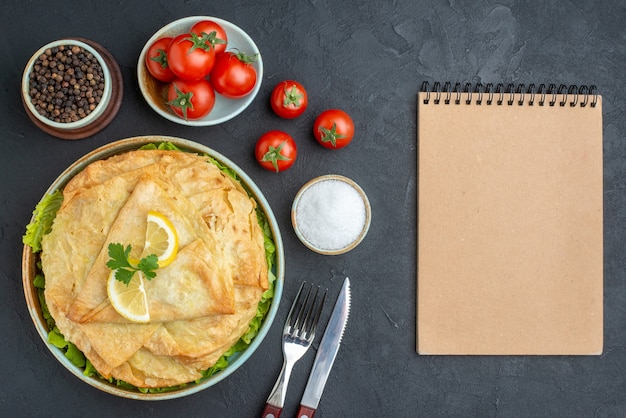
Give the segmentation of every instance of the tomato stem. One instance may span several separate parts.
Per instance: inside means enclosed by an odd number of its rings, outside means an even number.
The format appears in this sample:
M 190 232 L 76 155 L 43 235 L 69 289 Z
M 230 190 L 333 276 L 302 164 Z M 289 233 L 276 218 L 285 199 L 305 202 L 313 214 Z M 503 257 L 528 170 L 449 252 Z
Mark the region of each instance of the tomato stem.
M 150 58 L 150 60 L 151 60 L 159 64 L 163 68 L 168 68 L 167 54 L 166 53 L 163 49 L 157 49 L 158 55 Z
M 193 104 L 190 99 L 193 97 L 193 93 L 189 92 L 185 93 L 178 89 L 177 84 L 173 84 L 176 94 L 175 98 L 167 102 L 168 105 L 175 107 L 180 109 L 182 113 L 185 120 L 188 120 L 187 115 L 187 110 L 189 109 L 193 110 Z
M 242 63 L 246 64 L 250 64 L 256 61 L 258 57 L 258 54 L 247 54 L 236 48 L 233 49 L 238 52 L 234 53 L 234 54 Z
M 201 49 L 207 51 L 209 51 L 214 48 L 214 44 L 208 39 L 203 36 L 199 38 L 198 34 L 191 32 L 187 38 L 186 36 L 183 40 L 191 41 L 192 45 L 187 53 L 190 54 L 196 49 Z
M 268 146 L 268 151 L 262 156 L 262 161 L 267 162 L 271 162 L 276 172 L 279 172 L 278 162 L 279 160 L 286 161 L 292 160 L 281 153 L 283 148 L 287 141 L 283 141 L 278 147 Z
M 283 107 L 287 107 L 292 104 L 297 108 L 301 106 L 304 95 L 300 93 L 296 86 L 293 84 L 289 90 L 287 86 L 284 87 L 284 92 L 285 98 L 284 96 Z
M 217 44 L 224 44 L 227 42 L 226 41 L 222 39 L 217 37 L 217 32 L 215 31 L 211 31 L 210 33 L 202 32 L 200 38 L 203 42 L 208 42 L 214 49 Z
M 321 134 L 321 140 L 324 142 L 330 142 L 334 148 L 336 144 L 337 139 L 345 138 L 345 135 L 340 134 L 336 132 L 337 128 L 336 122 L 334 122 L 330 130 L 324 127 L 320 126 L 319 131 Z

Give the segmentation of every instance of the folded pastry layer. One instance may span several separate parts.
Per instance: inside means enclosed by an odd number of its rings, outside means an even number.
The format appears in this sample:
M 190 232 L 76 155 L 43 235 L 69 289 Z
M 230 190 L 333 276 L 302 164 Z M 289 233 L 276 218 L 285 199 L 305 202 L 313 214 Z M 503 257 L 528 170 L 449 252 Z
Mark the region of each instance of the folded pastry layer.
M 129 152 L 91 163 L 64 187 L 64 202 L 56 217 L 51 231 L 42 241 L 42 266 L 46 279 L 45 297 L 50 311 L 63 335 L 80 349 L 103 376 L 118 378 L 139 387 L 158 387 L 182 384 L 199 378 L 201 371 L 209 367 L 246 332 L 262 294 L 268 287 L 268 273 L 262 232 L 257 220 L 256 203 L 238 183 L 222 172 L 205 157 L 178 151 L 143 150 Z M 107 266 L 109 244 L 116 243 L 132 247 L 131 257 L 140 258 L 145 240 L 147 212 L 152 210 L 164 214 L 173 223 L 179 238 L 178 254 L 171 264 L 156 270 L 157 276 L 145 284 L 151 321 L 145 324 L 133 323 L 116 312 L 108 300 L 106 284 L 111 271 Z

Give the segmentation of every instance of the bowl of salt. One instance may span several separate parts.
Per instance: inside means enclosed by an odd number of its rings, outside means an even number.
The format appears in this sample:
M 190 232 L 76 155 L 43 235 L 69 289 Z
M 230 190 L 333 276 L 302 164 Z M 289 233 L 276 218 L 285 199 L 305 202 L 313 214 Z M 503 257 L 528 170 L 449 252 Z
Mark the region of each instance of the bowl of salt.
M 291 212 L 292 225 L 297 236 L 304 245 L 313 251 L 325 255 L 337 255 L 345 253 L 355 248 L 364 238 L 368 232 L 371 220 L 371 209 L 368 198 L 362 189 L 352 180 L 344 176 L 331 174 L 318 177 L 309 181 L 299 190 L 294 199 Z

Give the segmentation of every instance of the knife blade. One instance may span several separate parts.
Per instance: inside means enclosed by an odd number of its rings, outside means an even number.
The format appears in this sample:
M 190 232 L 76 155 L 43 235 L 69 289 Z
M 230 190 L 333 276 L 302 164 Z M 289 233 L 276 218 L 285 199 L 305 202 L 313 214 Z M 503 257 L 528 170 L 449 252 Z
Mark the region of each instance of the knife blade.
M 311 372 L 297 414 L 297 418 L 312 418 L 316 411 L 325 385 L 338 352 L 350 311 L 350 279 L 346 277 L 323 336 L 319 346 Z

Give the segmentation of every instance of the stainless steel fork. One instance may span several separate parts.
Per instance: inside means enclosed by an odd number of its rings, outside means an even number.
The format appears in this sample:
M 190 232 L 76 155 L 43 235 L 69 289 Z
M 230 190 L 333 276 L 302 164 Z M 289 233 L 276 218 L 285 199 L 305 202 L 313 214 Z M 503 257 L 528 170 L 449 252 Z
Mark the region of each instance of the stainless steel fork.
M 293 366 L 304 354 L 310 346 L 314 338 L 316 329 L 326 297 L 326 291 L 321 295 L 320 289 L 311 285 L 305 295 L 305 283 L 303 282 L 293 303 L 285 323 L 282 338 L 282 346 L 284 361 L 280 374 L 267 400 L 262 414 L 262 418 L 278 418 L 282 412 L 288 383 Z

